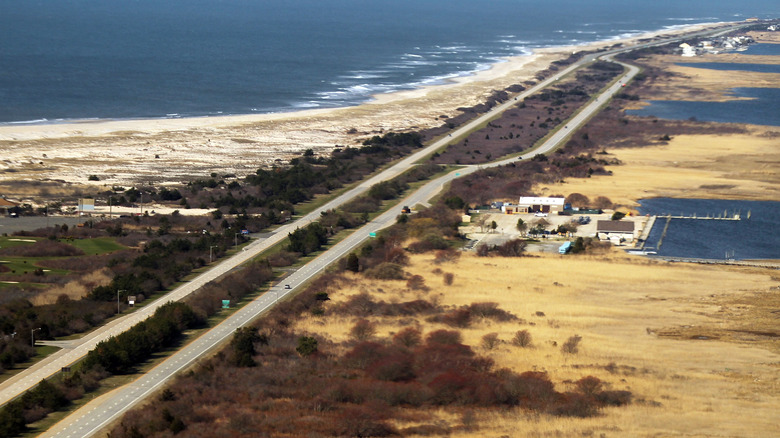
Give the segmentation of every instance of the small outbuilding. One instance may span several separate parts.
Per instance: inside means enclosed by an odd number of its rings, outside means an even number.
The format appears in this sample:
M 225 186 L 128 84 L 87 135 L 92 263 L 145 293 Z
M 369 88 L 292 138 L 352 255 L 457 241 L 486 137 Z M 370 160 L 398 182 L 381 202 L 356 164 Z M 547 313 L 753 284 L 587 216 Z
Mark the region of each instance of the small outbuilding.
M 597 223 L 597 237 L 601 240 L 608 240 L 614 244 L 618 245 L 625 242 L 630 242 L 634 241 L 635 225 L 633 221 L 623 220 L 599 220 Z

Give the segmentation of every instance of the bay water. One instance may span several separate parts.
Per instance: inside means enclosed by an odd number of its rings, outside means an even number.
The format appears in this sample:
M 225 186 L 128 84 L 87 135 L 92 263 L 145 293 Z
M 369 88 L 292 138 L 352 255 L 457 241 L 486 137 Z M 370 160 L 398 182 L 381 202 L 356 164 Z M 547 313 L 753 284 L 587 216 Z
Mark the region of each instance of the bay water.
M 658 217 L 646 241 L 646 248 L 654 250 L 660 256 L 711 259 L 718 260 L 731 259 L 735 260 L 756 259 L 780 259 L 780 239 L 776 238 L 778 225 L 780 225 L 780 202 L 665 198 L 654 198 L 640 201 L 639 213 L 646 215 L 709 218 L 734 218 L 737 214 L 741 220 L 689 219 L 671 219 L 666 229 L 667 218 Z

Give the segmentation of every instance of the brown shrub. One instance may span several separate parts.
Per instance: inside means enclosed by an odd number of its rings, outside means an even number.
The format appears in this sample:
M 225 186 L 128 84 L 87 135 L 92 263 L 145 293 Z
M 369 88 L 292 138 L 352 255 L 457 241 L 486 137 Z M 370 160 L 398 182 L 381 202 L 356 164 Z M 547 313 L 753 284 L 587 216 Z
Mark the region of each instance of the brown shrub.
M 407 281 L 406 285 L 408 289 L 413 290 L 425 290 L 429 289 L 425 286 L 425 279 L 420 275 L 412 275 Z
M 429 333 L 426 337 L 426 345 L 439 344 L 447 345 L 452 344 L 460 344 L 462 341 L 462 337 L 459 331 L 442 330 L 438 330 Z
M 513 397 L 517 399 L 520 406 L 533 409 L 539 409 L 544 410 L 554 402 L 558 397 L 558 393 L 554 390 L 554 386 L 546 373 L 534 371 L 526 371 L 517 376 L 508 376 L 506 379 L 506 388 Z
M 521 239 L 513 239 L 495 247 L 496 252 L 503 257 L 519 257 L 523 255 L 525 251 L 527 245 L 525 241 Z
M 587 376 L 582 378 L 575 382 L 575 386 L 578 392 L 586 396 L 590 397 L 594 397 L 601 392 L 603 384 L 601 380 L 596 377 L 592 376 Z
M 532 342 L 531 338 L 531 334 L 526 330 L 521 330 L 516 332 L 513 338 L 512 343 L 517 346 L 525 348 L 530 346 Z
M 376 326 L 371 322 L 365 319 L 359 319 L 355 324 L 350 331 L 350 335 L 354 340 L 359 341 L 365 341 L 371 339 L 375 335 L 376 331 Z
M 454 280 L 454 274 L 452 273 L 444 273 L 443 277 L 443 281 L 445 285 L 452 285 Z
M 580 193 L 571 193 L 565 198 L 565 202 L 570 204 L 574 207 L 587 208 L 590 204 L 590 199 L 586 196 Z
M 283 267 L 290 266 L 297 261 L 297 255 L 294 253 L 286 251 L 281 251 L 271 255 L 267 258 L 270 265 L 274 267 Z
M 592 398 L 578 393 L 566 393 L 561 397 L 552 410 L 553 414 L 561 416 L 578 417 L 583 418 L 592 416 L 596 414 L 598 410 L 598 406 Z
M 404 249 L 398 246 L 394 246 L 389 248 L 385 251 L 384 258 L 384 262 L 396 264 L 400 265 L 404 265 L 408 264 L 409 258 Z
M 613 208 L 613 204 L 611 200 L 608 198 L 604 196 L 599 196 L 594 200 L 593 204 L 594 208 L 601 209 L 609 209 Z
M 498 308 L 498 304 L 494 302 L 484 302 L 480 303 L 473 303 L 468 306 L 473 316 L 491 319 L 502 322 L 516 320 L 517 317 L 506 311 Z
M 416 378 L 414 368 L 414 357 L 411 353 L 399 351 L 395 351 L 373 362 L 366 370 L 369 376 L 379 380 L 394 382 L 410 381 Z
M 381 409 L 371 409 L 367 406 L 353 407 L 351 406 L 344 409 L 339 416 L 339 423 L 341 426 L 340 435 L 344 436 L 363 437 L 381 437 L 394 435 L 398 435 L 398 431 L 391 426 L 382 421 L 384 417 Z
M 610 406 L 622 406 L 630 403 L 632 399 L 632 394 L 628 391 L 615 390 L 617 391 L 603 391 L 596 395 L 596 399 L 603 405 Z
M 455 249 L 451 248 L 446 248 L 448 249 L 443 249 L 436 251 L 435 256 L 434 263 L 439 264 L 447 262 L 453 262 L 459 259 L 461 255 L 461 252 Z
M 403 329 L 393 336 L 393 340 L 394 344 L 403 346 L 407 348 L 414 347 L 420 344 L 421 340 L 421 335 L 420 331 L 416 328 L 412 327 L 408 327 Z
M 579 352 L 578 348 L 581 341 L 582 337 L 578 335 L 575 335 L 568 338 L 564 343 L 561 348 L 563 353 L 571 354 L 575 354 Z
M 364 369 L 388 354 L 386 347 L 379 343 L 367 341 L 363 341 L 358 343 L 344 355 L 344 363 L 348 366 L 353 368 Z
M 498 337 L 498 333 L 489 333 L 481 337 L 481 343 L 482 347 L 486 350 L 491 350 L 495 348 L 501 342 Z
M 429 319 L 432 322 L 439 322 L 453 327 L 464 328 L 470 326 L 472 314 L 470 310 L 464 307 L 450 311 L 444 314 L 435 316 Z

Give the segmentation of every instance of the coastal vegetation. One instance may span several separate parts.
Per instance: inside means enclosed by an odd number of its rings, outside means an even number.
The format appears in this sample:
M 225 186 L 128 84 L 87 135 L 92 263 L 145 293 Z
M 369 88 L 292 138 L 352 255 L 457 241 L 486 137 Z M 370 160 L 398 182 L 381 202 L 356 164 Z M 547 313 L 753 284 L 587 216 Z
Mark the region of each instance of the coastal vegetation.
M 561 79 L 553 86 L 529 97 L 487 124 L 487 126 L 450 145 L 443 151 L 439 152 L 432 157 L 433 163 L 464 164 L 477 164 L 492 161 L 504 156 L 524 151 L 532 147 L 553 129 L 569 117 L 598 90 L 623 71 L 618 64 L 599 61 L 577 72 L 574 77 Z
M 746 323 L 757 331 L 772 325 L 771 309 L 755 308 L 733 320 L 718 318 L 717 303 L 733 316 L 740 312 L 738 303 L 765 301 L 774 280 L 762 270 L 674 265 L 649 261 L 607 250 L 596 256 L 563 257 L 539 254 L 521 258 L 493 257 L 487 259 L 447 249 L 416 252 L 410 250 L 429 233 L 440 233 L 445 241 L 457 242 L 446 220 L 428 220 L 442 211 L 441 203 L 398 223 L 341 263 L 341 271 L 321 276 L 296 298 L 284 302 L 250 328 L 238 332 L 231 345 L 191 373 L 177 379 L 151 404 L 128 413 L 111 431 L 112 436 L 163 436 L 177 419 L 177 428 L 192 436 L 273 434 L 341 436 L 435 435 L 476 436 L 525 433 L 598 434 L 618 430 L 631 434 L 664 429 L 683 406 L 713 420 L 709 424 L 675 425 L 683 430 L 710 430 L 714 427 L 737 431 L 740 415 L 711 404 L 709 414 L 699 409 L 720 390 L 708 387 L 713 357 L 730 354 L 731 373 L 769 378 L 774 374 L 767 349 L 777 350 L 770 337 L 753 336 L 758 343 L 747 356 L 740 340 Z M 772 414 L 758 399 L 750 405 L 756 410 L 755 431 L 768 429 Z M 709 277 L 693 294 L 686 279 L 705 268 Z M 373 272 L 393 266 L 394 275 L 378 276 Z M 650 348 L 658 353 L 649 363 L 642 350 Z M 702 298 L 713 310 L 701 316 Z M 635 421 L 643 416 L 659 419 L 661 423 Z M 735 390 L 739 380 L 720 383 Z M 243 385 L 224 387 L 229 381 L 242 381 Z M 759 365 L 746 357 L 761 357 Z M 642 348 L 625 348 L 638 343 Z
M 659 263 L 609 251 L 593 256 L 561 257 L 543 254 L 520 259 L 502 258 L 477 259 L 469 255 L 449 258 L 443 249 L 417 255 L 411 250 L 420 238 L 392 229 L 372 243 L 372 249 L 345 259 L 343 277 L 322 279 L 309 291 L 329 297 L 327 301 L 310 300 L 311 307 L 290 302 L 284 312 L 257 326 L 257 333 L 291 332 L 296 336 L 316 339 L 322 362 L 348 361 L 365 342 L 377 343 L 370 352 L 380 353 L 396 344 L 419 346 L 426 333 L 459 329 L 461 342 L 511 370 L 545 370 L 548 379 L 575 390 L 609 387 L 613 391 L 630 391 L 632 403 L 618 408 L 602 408 L 596 420 L 561 421 L 558 417 L 513 407 L 497 410 L 463 403 L 441 410 L 429 405 L 414 405 L 387 419 L 388 402 L 361 402 L 359 410 L 347 409 L 355 394 L 342 391 L 336 402 L 326 397 L 333 394 L 320 385 L 313 405 L 315 417 L 299 413 L 279 419 L 278 411 L 300 408 L 301 403 L 288 403 L 290 393 L 259 388 L 254 392 L 237 392 L 240 401 L 262 390 L 265 406 L 256 413 L 256 404 L 236 402 L 208 387 L 238 374 L 251 381 L 254 371 L 207 367 L 171 386 L 172 397 L 186 400 L 168 408 L 197 425 L 197 431 L 209 426 L 220 433 L 284 433 L 292 422 L 307 431 L 346 435 L 348 429 L 321 429 L 337 425 L 375 434 L 445 434 L 458 436 L 515 435 L 520 431 L 528 435 L 637 435 L 676 432 L 695 434 L 762 435 L 775 428 L 773 404 L 777 345 L 772 327 L 776 277 L 761 269 Z M 559 155 L 571 160 L 570 152 L 589 151 L 604 169 L 576 181 L 580 200 L 605 205 L 605 194 L 629 205 L 631 198 L 621 193 L 606 170 L 634 166 L 608 148 L 633 145 L 628 151 L 679 162 L 684 154 L 663 155 L 676 140 L 710 133 L 747 135 L 744 127 L 624 117 L 617 108 L 610 108 L 575 136 Z M 112 432 L 126 434 L 160 422 L 158 412 L 148 408 L 127 416 Z M 213 398 L 198 405 L 220 405 L 223 416 L 212 414 L 203 424 L 192 408 L 193 384 Z M 499 301 L 493 308 L 514 316 L 503 322 L 487 317 L 474 318 L 473 309 L 483 306 L 479 299 Z M 265 344 L 258 346 L 255 358 L 268 374 L 274 374 L 276 358 Z M 463 179 L 468 189 L 483 176 L 483 192 L 513 178 L 484 178 L 484 171 Z M 454 186 L 443 198 L 475 203 L 479 200 Z M 551 177 L 549 182 L 528 187 L 566 192 L 561 178 Z M 597 179 L 608 183 L 599 190 L 578 190 Z M 431 318 L 434 307 L 422 301 L 448 307 L 449 311 Z M 751 423 L 746 425 L 739 406 L 751 408 Z M 427 219 L 428 209 L 402 222 Z M 381 361 L 372 369 L 370 359 L 363 371 L 385 369 Z M 539 159 L 532 165 L 547 166 L 552 160 Z M 562 166 L 550 168 L 539 167 L 540 175 Z M 378 266 L 390 275 L 375 275 Z M 644 180 L 643 189 L 658 187 Z M 387 387 L 374 382 L 372 389 Z M 289 360 L 303 360 L 290 353 Z M 712 369 L 715 362 L 726 369 Z M 366 374 L 352 374 L 362 381 Z M 382 254 L 375 262 L 369 256 Z
M 443 305 L 421 274 L 409 274 L 410 252 L 433 256 L 440 267 L 458 261 L 460 253 L 448 248 L 447 242 L 457 242 L 458 215 L 440 204 L 420 211 L 407 221 L 400 221 L 340 264 L 342 272 L 323 275 L 293 300 L 282 302 L 250 328 L 239 330 L 230 345 L 189 375 L 177 379 L 165 392 L 164 408 L 192 437 L 228 433 L 243 437 L 261 434 L 317 434 L 327 436 L 378 436 L 428 434 L 447 434 L 457 431 L 475 431 L 481 427 L 471 411 L 499 407 L 556 416 L 591 417 L 607 407 L 627 405 L 633 397 L 630 391 L 608 389 L 608 384 L 597 377 L 585 375 L 564 391 L 558 390 L 546 372 L 496 367 L 490 353 L 504 343 L 496 333 L 485 333 L 477 344 L 466 344 L 461 330 L 473 330 L 487 323 L 526 325 L 527 321 L 491 302 L 475 302 L 459 306 Z M 169 430 L 172 420 L 151 405 L 126 416 L 111 432 L 114 437 L 155 436 Z M 376 290 L 377 284 L 406 288 L 409 299 L 384 301 Z M 465 425 L 453 425 L 437 421 L 435 412 L 443 407 L 460 413 Z M 228 374 L 247 383 L 229 391 L 214 391 Z M 561 354 L 576 355 L 581 337 L 573 336 L 561 346 Z M 530 334 L 516 332 L 515 348 L 530 348 Z M 373 282 L 369 292 L 342 294 L 340 290 L 353 288 L 367 281 Z M 456 277 L 437 268 L 434 273 L 443 277 L 442 286 L 451 287 Z M 443 248 L 417 245 L 432 239 L 444 242 Z M 199 406 L 219 407 L 205 417 Z M 246 402 L 253 397 L 262 399 L 260 404 Z M 317 415 L 307 415 L 313 408 Z
M 181 306 L 170 312 L 159 309 L 153 318 L 135 326 L 129 331 L 103 342 L 91 351 L 75 371 L 58 374 L 52 387 L 68 396 L 55 406 L 39 406 L 33 401 L 7 405 L 0 411 L 0 415 L 11 415 L 17 411 L 24 412 L 24 421 L 12 423 L 13 429 L 8 431 L 11 436 L 26 430 L 26 425 L 46 416 L 49 412 L 68 406 L 70 402 L 99 387 L 98 383 L 108 376 L 131 373 L 155 353 L 170 347 L 181 338 L 183 330 L 199 326 L 218 312 L 224 299 L 237 303 L 276 275 L 271 267 L 290 266 L 299 259 L 319 250 L 335 233 L 365 222 L 367 215 L 376 211 L 384 200 L 396 198 L 408 188 L 408 184 L 429 178 L 441 168 L 436 165 L 424 165 L 416 168 L 389 181 L 378 184 L 369 190 L 359 212 L 323 211 L 321 220 L 289 234 L 286 251 L 273 254 L 209 284 L 187 297 Z M 175 278 L 187 271 L 186 266 L 178 267 L 175 261 L 182 258 L 192 249 L 204 251 L 203 243 L 218 243 L 208 241 L 210 233 L 196 234 L 198 240 L 194 243 L 186 238 L 174 237 L 176 230 L 168 216 L 145 216 L 159 221 L 157 236 L 166 236 L 165 244 L 159 238 L 145 243 L 142 252 L 129 257 L 131 268 L 138 268 L 137 274 L 126 268 L 107 285 L 95 287 L 83 300 L 73 301 L 88 306 L 90 302 L 103 302 L 113 309 L 113 297 L 138 293 L 137 300 L 143 301 L 142 287 L 156 289 L 162 287 L 161 278 Z M 35 312 L 20 313 L 21 320 L 6 324 L 12 327 L 30 323 L 23 318 L 38 318 Z M 12 354 L 34 353 L 13 345 L 8 347 L 4 357 L 16 359 Z M 316 351 L 316 340 L 299 345 L 300 351 Z M 61 297 L 50 307 L 57 311 L 71 300 Z M 48 338 L 62 333 L 53 333 L 46 324 L 40 330 L 47 329 L 39 337 Z M 233 234 L 236 243 L 239 234 L 228 232 L 230 227 L 223 226 L 224 232 L 220 239 L 226 239 Z M 115 226 L 115 234 L 127 237 L 120 223 Z M 89 375 L 90 388 L 81 386 L 83 375 Z M 120 262 L 118 258 L 105 263 L 114 270 Z M 243 353 L 236 362 L 252 363 Z M 19 300 L 13 304 L 30 306 L 29 302 Z M 23 399 L 38 400 L 32 395 L 25 395 Z M 35 388 L 25 394 L 38 394 Z M 136 216 L 131 219 L 137 223 L 141 220 Z M 35 323 L 40 324 L 47 319 L 42 318 Z M 159 274 L 163 267 L 165 275 Z
M 715 387 L 745 394 L 733 381 L 747 382 L 755 376 L 773 383 L 770 351 L 777 350 L 771 312 L 757 303 L 772 303 L 774 278 L 762 270 L 676 266 L 644 261 L 601 249 L 597 256 L 588 254 L 593 242 L 575 242 L 577 257 L 529 256 L 520 240 L 473 257 L 453 249 L 463 243 L 457 233 L 461 210 L 500 197 L 535 192 L 570 193 L 575 179 L 581 204 L 630 204 L 632 197 L 614 188 L 614 174 L 635 164 L 617 147 L 640 144 L 659 156 L 682 138 L 708 133 L 749 135 L 748 128 L 688 121 L 678 122 L 624 116 L 615 104 L 573 136 L 569 143 L 549 157 L 540 156 L 497 169 L 483 170 L 453 183 L 437 205 L 398 219 L 398 224 L 340 262 L 338 272 L 324 277 L 252 328 L 240 330 L 226 349 L 160 394 L 159 402 L 126 415 L 111 436 L 162 436 L 186 431 L 191 436 L 319 433 L 326 435 L 512 434 L 524 429 L 540 434 L 642 433 L 667 429 L 648 423 L 647 416 L 669 420 L 682 430 L 715 432 L 716 424 L 733 434 L 741 430 L 738 417 L 716 402 Z M 164 216 L 131 218 L 72 232 L 108 236 L 130 247 L 151 238 L 136 254 L 106 257 L 109 283 L 93 288 L 84 304 L 100 303 L 110 317 L 115 292 L 149 294 L 203 264 L 208 243 L 216 243 L 219 256 L 236 238 L 235 229 L 264 227 L 287 219 L 298 203 L 349 182 L 344 176 L 351 163 L 333 164 L 307 151 L 292 163 L 242 179 L 216 176 L 178 190 L 162 189 L 138 193 L 180 203 L 200 202 L 220 209 L 202 222 Z M 386 200 L 399 196 L 413 179 L 388 182 L 371 188 L 368 195 L 339 211 L 325 212 L 320 222 L 292 233 L 285 251 L 245 268 L 241 275 L 208 286 L 174 311 L 176 324 L 155 323 L 102 346 L 71 376 L 76 386 L 45 383 L 21 399 L 27 404 L 0 411 L 0 419 L 23 418 L 32 422 L 98 383 L 108 372 L 125 373 L 147 358 L 125 349 L 133 338 L 150 351 L 175 344 L 184 329 L 197 326 L 218 312 L 221 299 L 239 300 L 275 276 L 271 266 L 290 266 L 299 256 L 318 251 L 336 230 L 358 226 Z M 343 148 L 358 163 L 356 176 L 377 168 L 372 156 L 390 157 L 412 137 L 388 136 L 371 139 L 360 148 Z M 770 430 L 772 415 L 760 401 L 727 398 L 730 403 L 748 404 L 756 416 L 755 431 Z M 81 257 L 74 245 L 48 243 L 46 229 L 34 254 L 62 254 L 74 259 Z M 4 311 L 44 319 L 38 307 L 20 300 Z M 694 424 L 673 423 L 681 408 L 698 414 Z M 558 90 L 540 101 L 553 103 L 580 94 Z M 660 352 L 662 357 L 651 362 L 628 344 Z M 482 132 L 472 136 L 503 143 L 508 136 Z M 442 168 L 434 165 L 420 166 L 420 180 Z M 709 368 L 715 357 L 729 365 L 725 372 Z M 623 106 L 646 94 L 641 90 L 618 101 Z M 691 292 L 690 281 L 704 271 L 708 276 Z M 549 128 L 563 118 L 548 107 Z M 57 312 L 79 300 L 56 299 Z M 610 188 L 592 189 L 593 180 L 609 180 Z M 468 159 L 493 159 L 481 148 Z M 756 348 L 734 347 L 747 336 Z M 226 381 L 247 383 L 225 392 Z M 654 73 L 649 70 L 641 81 L 653 82 Z M 751 384 L 749 389 L 757 393 L 767 389 Z
M 421 146 L 425 134 L 407 133 L 388 133 L 366 139 L 360 148 L 335 148 L 330 158 L 316 157 L 310 150 L 291 160 L 288 166 L 268 170 L 260 169 L 239 183 L 235 178 L 229 183 L 215 175 L 208 179 L 191 181 L 186 188 L 130 188 L 114 187 L 104 194 L 112 205 L 133 205 L 138 202 L 173 202 L 185 208 L 192 204 L 216 209 L 210 218 L 154 215 L 135 216 L 108 222 L 88 222 L 87 227 L 72 229 L 57 226 L 19 235 L 55 238 L 62 237 L 75 241 L 88 241 L 108 235 L 132 248 L 145 239 L 142 252 L 126 251 L 107 257 L 71 259 L 81 267 L 82 278 L 102 272 L 99 285 L 68 277 L 72 291 L 63 288 L 53 289 L 56 293 L 19 290 L 5 295 L 6 302 L 15 297 L 21 299 L 12 306 L 26 306 L 35 310 L 7 320 L 5 332 L 27 331 L 26 327 L 36 325 L 41 328 L 40 339 L 77 333 L 95 326 L 113 313 L 111 301 L 133 295 L 139 301 L 166 288 L 206 263 L 204 254 L 209 252 L 209 259 L 222 256 L 232 240 L 238 244 L 237 230 L 259 231 L 271 225 L 288 220 L 296 205 L 360 179 L 380 166 Z M 382 201 L 394 198 L 409 187 L 409 183 L 427 178 L 442 169 L 439 165 L 425 164 L 394 180 L 375 185 L 367 194 L 343 207 L 343 212 L 325 212 L 320 224 L 292 233 L 288 252 L 304 254 L 318 250 L 331 233 L 364 223 L 368 214 L 377 210 Z M 552 169 L 566 169 L 562 174 L 578 176 L 602 172 L 599 161 L 586 157 L 562 158 L 553 159 L 549 167 L 539 166 L 536 159 L 533 164 L 520 163 L 521 167 L 532 167 L 525 172 L 525 182 L 512 175 L 518 181 L 504 187 L 508 196 L 520 188 L 519 183 L 529 187 L 544 173 L 553 174 Z M 7 368 L 25 360 L 33 351 L 24 346 L 29 339 L 22 336 L 3 345 L 3 351 L 14 343 L 18 344 L 3 362 Z M 581 100 L 587 93 L 567 82 L 564 88 L 541 97 L 541 103 L 569 94 Z M 466 190 L 453 192 L 449 199 L 459 199 L 458 207 L 481 203 L 485 200 Z M 439 236 L 429 235 L 411 249 L 418 252 L 446 247 Z M 42 317 L 50 306 L 54 315 L 62 305 L 72 309 L 72 317 L 60 318 L 55 322 Z M 85 318 L 78 315 L 94 302 L 101 303 L 98 311 Z M 292 263 L 281 252 L 270 261 L 278 267 Z M 34 296 L 48 307 L 32 306 L 25 300 Z M 478 178 L 465 183 L 477 190 L 481 187 Z M 613 71 L 596 79 L 596 83 L 608 80 Z M 598 63 L 595 72 L 611 71 Z M 48 266 L 42 261 L 36 261 L 39 271 Z M 63 269 L 68 263 L 59 260 L 56 265 Z M 545 126 L 539 136 L 553 127 Z M 35 315 L 35 322 L 30 322 L 29 315 Z M 174 262 L 161 264 L 163 258 Z M 509 151 L 496 151 L 497 156 Z M 433 161 L 445 159 L 435 156 Z M 43 296 L 50 296 L 47 303 Z

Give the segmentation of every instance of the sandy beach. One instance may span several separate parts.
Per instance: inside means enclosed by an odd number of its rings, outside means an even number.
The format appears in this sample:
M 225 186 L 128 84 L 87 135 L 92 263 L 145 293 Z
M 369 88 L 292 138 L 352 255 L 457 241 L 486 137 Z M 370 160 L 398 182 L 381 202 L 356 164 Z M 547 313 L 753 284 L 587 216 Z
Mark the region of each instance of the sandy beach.
M 286 113 L 173 119 L 88 121 L 77 123 L 0 126 L 0 150 L 3 156 L 3 170 L 0 174 L 0 190 L 8 197 L 28 202 L 43 194 L 54 196 L 70 194 L 75 189 L 89 194 L 89 187 L 121 185 L 180 183 L 212 173 L 243 175 L 279 161 L 283 162 L 309 148 L 320 154 L 326 154 L 337 145 L 356 145 L 368 137 L 383 132 L 422 129 L 441 125 L 440 115 L 452 116 L 457 114 L 457 108 L 478 104 L 493 91 L 526 81 L 555 61 L 565 58 L 575 51 L 590 50 L 619 43 L 630 44 L 638 40 L 704 28 L 710 24 L 639 35 L 628 40 L 609 40 L 587 45 L 541 49 L 531 55 L 510 58 L 474 75 L 458 78 L 441 85 L 375 96 L 375 100 L 359 106 L 335 109 L 320 109 Z M 90 175 L 96 175 L 100 181 L 87 181 Z

